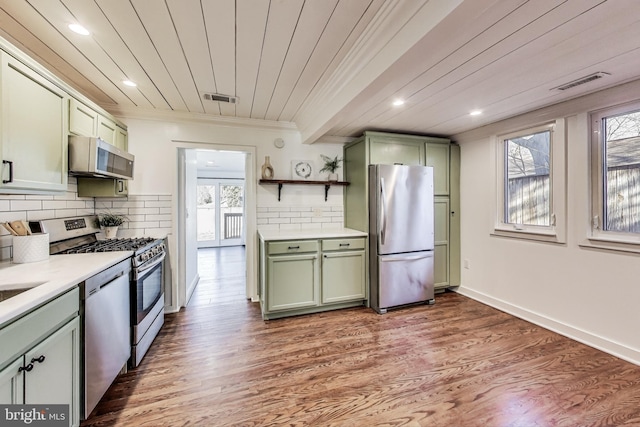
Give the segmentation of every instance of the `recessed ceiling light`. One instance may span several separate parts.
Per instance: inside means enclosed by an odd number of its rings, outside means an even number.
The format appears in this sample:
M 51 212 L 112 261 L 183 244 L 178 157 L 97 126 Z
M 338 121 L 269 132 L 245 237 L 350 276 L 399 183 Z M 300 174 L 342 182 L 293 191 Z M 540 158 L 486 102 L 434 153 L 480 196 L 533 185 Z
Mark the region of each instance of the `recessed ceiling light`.
M 138 86 L 137 85 L 136 83 L 130 80 L 123 80 L 123 82 L 122 83 L 127 86 L 134 87 Z
M 74 32 L 81 35 L 85 35 L 86 36 L 90 34 L 90 33 L 87 29 L 82 26 L 78 24 L 69 24 L 68 27 L 70 29 Z
M 405 102 L 404 100 L 400 99 L 395 99 L 397 100 L 393 101 L 393 106 L 400 106 L 404 104 Z
M 471 116 L 475 116 L 483 114 L 481 110 L 474 110 L 469 113 Z

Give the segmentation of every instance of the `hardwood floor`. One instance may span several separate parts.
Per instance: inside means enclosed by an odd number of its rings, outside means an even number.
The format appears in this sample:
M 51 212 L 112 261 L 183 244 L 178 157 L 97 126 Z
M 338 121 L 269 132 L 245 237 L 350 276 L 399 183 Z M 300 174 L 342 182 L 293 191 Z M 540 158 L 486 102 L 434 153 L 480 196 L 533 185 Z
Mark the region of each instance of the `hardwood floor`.
M 140 367 L 119 377 L 84 426 L 264 426 L 275 425 L 302 426 L 599 426 L 640 425 L 640 368 L 454 293 L 437 294 L 434 306 L 416 306 L 379 315 L 364 307 L 263 322 L 258 305 L 245 300 L 243 293 L 218 299 L 213 291 L 207 296 L 199 295 L 186 310 L 167 316 L 165 325 Z

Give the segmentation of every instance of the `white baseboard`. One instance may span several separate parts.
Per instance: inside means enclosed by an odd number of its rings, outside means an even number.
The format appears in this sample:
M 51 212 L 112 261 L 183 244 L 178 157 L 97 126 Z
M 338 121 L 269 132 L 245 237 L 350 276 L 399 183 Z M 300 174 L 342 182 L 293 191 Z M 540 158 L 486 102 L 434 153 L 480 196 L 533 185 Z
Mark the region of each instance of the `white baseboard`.
M 543 316 L 529 310 L 471 289 L 461 286 L 455 289 L 455 292 L 485 304 L 542 327 L 579 342 L 607 353 L 636 365 L 640 365 L 640 351 L 612 341 L 602 337 Z

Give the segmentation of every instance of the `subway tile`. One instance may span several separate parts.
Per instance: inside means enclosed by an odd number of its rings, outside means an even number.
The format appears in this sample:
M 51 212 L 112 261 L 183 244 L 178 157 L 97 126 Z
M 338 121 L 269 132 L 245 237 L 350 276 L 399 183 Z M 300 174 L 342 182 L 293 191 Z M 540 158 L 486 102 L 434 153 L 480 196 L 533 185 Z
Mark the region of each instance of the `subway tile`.
M 300 230 L 302 229 L 301 224 L 281 224 L 280 227 L 281 230 Z
M 42 201 L 38 200 L 11 200 L 10 205 L 12 211 L 29 210 L 38 210 L 42 209 Z
M 0 211 L 9 211 L 10 209 L 10 201 L 8 200 L 4 200 L 0 199 Z
M 155 208 L 147 207 L 145 208 L 132 208 L 128 210 L 128 213 L 132 215 L 141 214 L 159 214 L 159 208 Z
M 47 209 L 51 210 L 56 209 L 62 209 L 74 207 L 75 206 L 68 206 L 68 203 L 71 203 L 71 201 L 61 200 L 52 200 L 50 201 L 46 200 L 42 202 L 42 209 Z
M 55 217 L 55 211 L 53 210 L 39 210 L 35 211 L 27 211 L 27 220 L 30 221 L 36 221 L 41 220 L 50 219 Z
M 160 225 L 159 223 L 160 228 L 171 228 L 173 224 L 172 225 L 172 221 L 160 221 Z
M 270 212 L 289 212 L 291 208 L 287 207 L 269 207 L 268 210 Z
M 327 217 L 317 217 L 315 218 L 311 218 L 313 223 L 320 223 L 331 222 L 331 219 Z
M 145 206 L 145 202 L 140 200 L 117 200 L 111 202 L 113 208 L 144 208 Z
M 145 215 L 145 220 L 148 221 L 170 221 L 171 219 L 171 215 L 164 215 L 153 214 L 149 215 Z
M 160 224 L 158 223 L 160 222 L 154 222 L 142 221 L 140 222 L 129 222 L 127 223 L 130 229 L 153 228 L 158 228 Z
M 305 224 L 311 223 L 311 218 L 305 217 L 301 217 L 303 218 L 291 218 L 291 222 L 294 223 L 307 223 Z
M 17 220 L 26 220 L 26 212 L 24 211 L 10 211 L 6 212 L 0 212 L 0 222 L 5 222 Z
M 305 206 L 292 206 L 290 209 L 291 212 L 309 212 L 313 209 L 311 207 Z
M 145 208 L 156 208 L 167 207 L 167 202 L 165 201 L 145 201 L 144 204 L 145 204 Z
M 269 221 L 270 224 L 282 224 L 289 223 L 291 222 L 289 218 L 270 218 Z
M 280 215 L 278 215 L 282 218 L 291 218 L 300 217 L 302 213 L 298 212 L 280 212 Z
M 137 200 L 146 201 L 157 201 L 159 200 L 159 196 L 157 195 L 131 195 L 133 196 L 129 196 L 129 198 Z
M 66 192 L 58 195 L 54 195 L 54 200 L 75 200 L 76 198 L 76 193 L 74 192 Z
M 25 199 L 28 200 L 52 200 L 54 199 L 54 195 L 25 195 Z
M 9 200 L 25 200 L 27 196 L 23 195 L 2 195 L 1 194 L 0 199 Z
M 158 198 L 158 200 L 163 201 L 172 201 L 173 197 L 172 195 L 159 195 Z
M 170 207 L 161 208 L 163 207 L 159 208 L 159 214 L 172 214 L 172 208 Z
M 257 225 L 261 225 L 268 224 L 268 219 L 264 218 L 258 218 L 257 221 Z
M 258 213 L 257 217 L 260 218 L 277 218 L 280 216 L 279 213 L 275 212 L 277 213 Z
M 257 213 L 266 212 L 268 212 L 268 208 L 266 207 L 257 207 L 256 210 Z
M 78 216 L 77 213 L 77 209 L 57 209 L 53 212 L 55 212 L 54 217 L 56 218 L 73 217 Z

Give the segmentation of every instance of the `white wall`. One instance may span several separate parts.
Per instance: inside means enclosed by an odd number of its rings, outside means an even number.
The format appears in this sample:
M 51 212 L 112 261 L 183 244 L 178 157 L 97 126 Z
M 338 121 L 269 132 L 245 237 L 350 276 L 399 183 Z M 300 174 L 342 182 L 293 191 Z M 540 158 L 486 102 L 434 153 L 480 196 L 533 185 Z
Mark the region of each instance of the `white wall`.
M 515 118 L 454 137 L 461 144 L 461 258 L 469 261 L 469 269 L 462 268 L 462 285 L 459 292 L 640 365 L 640 336 L 637 331 L 640 320 L 640 263 L 637 255 L 610 252 L 579 247 L 585 241 L 589 227 L 589 148 L 588 111 L 629 101 L 629 94 L 639 93 L 640 84 L 634 83 Z M 490 136 L 535 124 L 556 117 L 567 117 L 567 244 L 553 244 L 491 236 L 490 231 L 494 221 L 492 215 L 496 189 L 492 167 L 496 163 L 491 157 Z
M 321 168 L 320 154 L 331 156 L 342 155 L 342 144 L 324 144 L 302 145 L 298 131 L 291 127 L 274 125 L 267 122 L 262 127 L 258 121 L 248 124 L 241 123 L 225 125 L 200 121 L 162 118 L 154 119 L 120 116 L 121 120 L 128 126 L 129 138 L 129 151 L 136 156 L 135 175 L 129 186 L 129 193 L 133 195 L 171 195 L 173 209 L 172 220 L 174 233 L 178 226 L 177 197 L 179 189 L 177 183 L 178 165 L 177 154 L 179 148 L 218 149 L 228 150 L 237 147 L 239 151 L 252 150 L 256 153 L 254 177 L 256 182 L 261 177 L 261 166 L 264 162 L 265 156 L 269 156 L 276 178 L 289 179 L 291 160 L 306 159 L 316 161 Z M 285 186 L 282 193 L 282 202 L 277 202 L 277 185 L 258 185 L 247 182 L 247 191 L 253 191 L 252 197 L 256 202 L 256 210 L 260 212 L 261 227 L 310 227 L 327 226 L 336 227 L 342 225 L 343 187 L 331 187 L 329 201 L 324 201 L 324 186 Z M 176 266 L 173 261 L 172 295 L 179 295 L 177 287 L 179 282 L 185 283 L 185 266 Z M 293 222 L 286 212 L 309 209 L 310 215 L 318 215 L 305 224 Z M 170 235 L 170 255 L 174 261 L 178 259 L 178 242 Z M 247 214 L 247 230 L 255 230 L 257 212 Z M 284 148 L 277 149 L 272 142 L 281 137 L 285 142 Z M 340 221 L 336 221 L 336 211 L 340 213 Z M 257 290 L 253 289 L 250 294 L 255 295 Z M 178 308 L 174 300 L 174 309 Z

